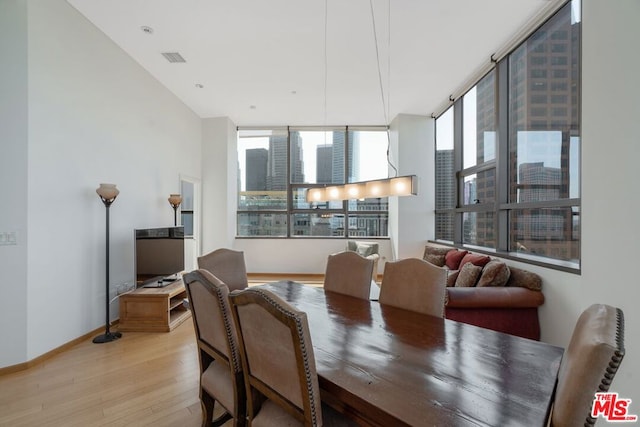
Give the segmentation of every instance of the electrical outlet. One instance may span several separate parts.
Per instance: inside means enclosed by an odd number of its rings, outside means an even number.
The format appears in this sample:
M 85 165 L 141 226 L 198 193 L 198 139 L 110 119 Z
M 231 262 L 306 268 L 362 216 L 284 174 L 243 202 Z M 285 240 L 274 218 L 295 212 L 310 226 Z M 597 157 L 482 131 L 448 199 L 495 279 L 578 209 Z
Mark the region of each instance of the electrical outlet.
M 17 233 L 14 231 L 10 231 L 8 232 L 0 232 L 0 246 L 15 245 L 17 245 Z

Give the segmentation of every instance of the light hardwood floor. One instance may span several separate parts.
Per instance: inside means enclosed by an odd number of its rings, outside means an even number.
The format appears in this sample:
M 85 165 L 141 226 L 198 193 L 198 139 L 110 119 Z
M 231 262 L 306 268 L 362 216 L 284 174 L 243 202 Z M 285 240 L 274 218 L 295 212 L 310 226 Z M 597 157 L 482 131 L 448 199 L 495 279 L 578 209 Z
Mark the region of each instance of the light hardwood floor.
M 104 344 L 93 344 L 90 338 L 26 370 L 0 376 L 0 426 L 18 427 L 23 426 L 177 426 L 182 427 L 201 426 L 201 410 L 198 391 L 199 371 L 193 323 L 188 320 L 169 333 L 125 332 L 120 340 Z M 257 275 L 250 278 L 250 286 L 281 278 L 274 275 Z M 323 278 L 306 276 L 285 278 L 299 281 L 321 286 Z
M 0 426 L 142 426 L 146 425 L 187 427 L 201 425 L 201 411 L 198 394 L 198 380 L 199 372 L 193 324 L 187 321 L 170 333 L 150 333 L 126 332 L 120 340 L 104 344 L 94 344 L 89 339 L 39 365 L 23 371 L 0 376 Z

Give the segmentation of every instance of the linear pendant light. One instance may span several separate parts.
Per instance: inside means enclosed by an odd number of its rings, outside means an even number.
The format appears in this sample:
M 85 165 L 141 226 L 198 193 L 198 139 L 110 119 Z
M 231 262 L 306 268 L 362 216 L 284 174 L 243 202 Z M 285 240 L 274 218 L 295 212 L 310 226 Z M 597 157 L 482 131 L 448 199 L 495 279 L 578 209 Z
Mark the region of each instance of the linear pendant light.
M 418 190 L 417 179 L 416 175 L 403 176 L 338 185 L 328 185 L 323 187 L 308 189 L 306 195 L 307 203 L 360 199 L 389 197 L 390 196 L 400 196 L 417 195 Z

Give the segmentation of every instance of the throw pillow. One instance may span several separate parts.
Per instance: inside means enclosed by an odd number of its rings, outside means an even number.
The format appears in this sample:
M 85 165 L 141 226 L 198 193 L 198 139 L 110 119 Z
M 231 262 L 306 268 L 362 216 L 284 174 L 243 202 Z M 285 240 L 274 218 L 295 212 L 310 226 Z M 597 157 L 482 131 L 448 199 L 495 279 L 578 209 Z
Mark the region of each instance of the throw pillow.
M 469 262 L 477 266 L 483 267 L 491 261 L 490 257 L 485 255 L 475 254 L 471 253 L 467 253 L 461 260 L 458 269 L 462 269 L 465 264 Z
M 453 249 L 448 252 L 445 256 L 445 265 L 451 270 L 458 270 L 460 262 L 464 256 L 469 252 L 465 250 L 459 250 Z
M 510 277 L 507 286 L 515 286 L 524 287 L 536 291 L 540 291 L 542 286 L 542 280 L 540 276 L 535 273 L 525 270 L 518 268 L 511 267 L 510 270 Z
M 471 287 L 475 286 L 482 271 L 482 267 L 473 265 L 472 263 L 466 263 L 460 270 L 455 283 L 455 287 Z
M 434 246 L 426 243 L 423 256 L 428 255 L 426 254 L 437 255 L 445 255 L 450 251 L 453 249 L 451 247 L 439 246 Z
M 460 272 L 458 271 L 453 271 L 449 270 L 448 272 L 447 279 L 447 287 L 454 287 L 455 285 L 455 283 Z
M 510 276 L 510 269 L 504 262 L 497 260 L 491 260 L 483 269 L 480 278 L 476 286 L 479 287 L 491 286 L 498 287 L 504 286 L 507 282 Z
M 357 243 L 357 245 L 356 252 L 360 255 L 364 257 L 370 256 L 374 253 L 374 249 L 373 245 L 365 244 L 361 243 Z
M 445 264 L 445 255 L 444 255 L 425 254 L 423 258 L 426 261 L 439 267 L 443 267 Z

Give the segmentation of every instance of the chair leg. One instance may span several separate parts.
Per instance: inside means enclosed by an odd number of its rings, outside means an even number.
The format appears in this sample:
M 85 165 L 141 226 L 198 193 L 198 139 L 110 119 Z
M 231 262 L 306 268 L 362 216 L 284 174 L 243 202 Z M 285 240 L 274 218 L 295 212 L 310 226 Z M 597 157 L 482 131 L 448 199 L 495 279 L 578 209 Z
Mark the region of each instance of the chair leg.
M 201 390 L 201 394 L 202 420 L 202 427 L 213 427 L 213 415 L 214 411 L 215 401 L 209 394 Z

